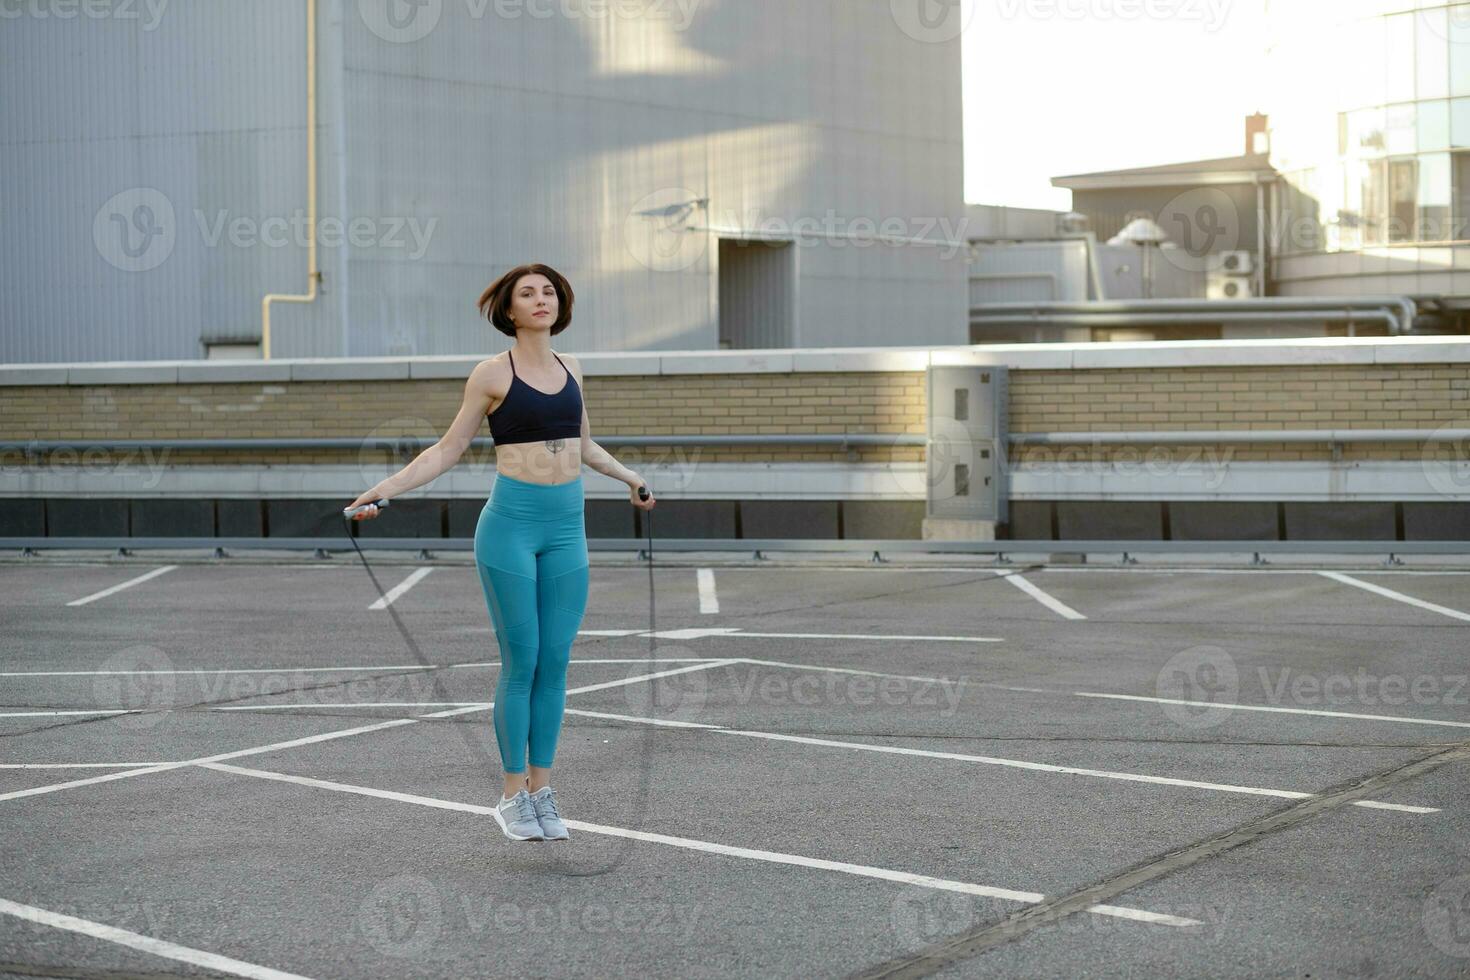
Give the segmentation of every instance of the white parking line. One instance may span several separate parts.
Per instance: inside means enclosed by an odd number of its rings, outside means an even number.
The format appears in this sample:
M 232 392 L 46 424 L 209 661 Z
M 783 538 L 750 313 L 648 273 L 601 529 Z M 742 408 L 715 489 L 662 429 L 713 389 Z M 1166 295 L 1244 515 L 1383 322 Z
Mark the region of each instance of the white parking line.
M 672 727 L 708 729 L 717 729 L 721 727 L 717 725 L 668 719 L 641 718 L 613 713 L 592 711 L 583 709 L 564 708 L 564 713 L 597 718 L 620 720 L 640 721 L 648 724 Z
M 147 763 L 6 763 L 0 764 L 0 769 L 58 769 L 81 768 L 107 768 L 118 769 L 155 767 L 165 764 L 160 762 L 149 762 Z
M 664 677 L 726 665 L 736 661 L 726 659 L 700 663 L 685 667 L 672 669 L 644 675 L 582 686 L 568 689 L 564 692 L 568 695 L 612 688 Z
M 1306 799 L 1317 795 L 1312 793 L 1243 786 L 1131 773 L 1046 764 L 1012 759 L 842 741 L 755 731 L 714 727 L 719 733 L 867 751 L 962 761 L 1043 772 L 1175 786 L 1221 792 L 1274 797 L 1288 799 Z M 1420 814 L 1439 812 L 1438 808 L 1365 801 L 1356 801 L 1353 805 Z
M 488 710 L 494 707 L 494 702 L 485 702 L 479 704 L 450 708 L 427 714 L 415 716 L 416 719 L 435 719 L 451 717 L 482 710 Z
M 1040 893 L 937 878 L 925 875 L 791 854 L 736 846 L 568 819 L 567 827 L 591 833 L 627 838 L 708 853 L 868 877 L 904 884 L 1026 903 L 1042 902 L 1046 896 Z M 282 781 L 299 785 L 396 801 L 434 808 L 490 816 L 494 809 L 490 807 L 350 784 L 228 765 L 210 764 L 206 768 L 257 778 Z M 1091 912 L 1169 926 L 1189 926 L 1201 924 L 1198 920 L 1113 905 L 1095 905 L 1088 908 Z
M 210 707 L 214 711 L 254 711 L 292 709 L 315 709 L 409 707 L 462 707 L 483 705 L 485 702 L 359 702 L 349 703 L 327 702 L 312 702 L 308 703 L 296 703 Z
M 256 674 L 340 672 L 414 671 L 438 669 L 500 667 L 499 662 L 475 662 L 471 663 L 342 666 L 328 667 L 282 667 L 206 669 L 112 670 L 86 671 L 30 671 L 0 672 L 0 677 L 91 676 L 110 675 L 127 675 Z M 655 659 L 663 663 L 686 662 L 711 662 L 723 659 L 715 657 L 646 657 L 642 658 L 574 658 L 568 662 L 575 664 L 623 664 L 648 662 Z
M 79 710 L 69 710 L 45 710 L 10 712 L 0 712 L 0 718 L 46 716 L 83 715 L 112 715 L 137 712 L 142 709 Z
M 712 568 L 698 568 L 697 573 L 697 580 L 699 595 L 699 611 L 703 614 L 714 614 L 719 612 L 719 606 L 716 591 L 714 572 Z
M 1470 722 L 1461 722 L 1401 716 L 1393 716 L 1262 705 L 1164 698 L 1101 692 L 1069 692 L 1081 697 L 1196 706 L 1231 710 L 1295 714 L 1447 727 L 1470 728 Z
M 651 635 L 660 638 L 682 640 L 705 638 L 709 636 L 739 638 L 843 639 L 880 641 L 903 640 L 949 642 L 1004 642 L 1003 638 L 978 636 L 885 634 L 858 634 L 771 632 L 753 632 L 734 627 L 695 627 L 684 629 L 661 630 Z M 650 636 L 647 630 L 580 630 L 579 635 L 614 637 L 637 636 Z
M 208 762 L 220 761 L 326 741 L 358 734 L 418 723 L 416 718 L 393 719 L 368 725 L 345 729 L 199 758 L 166 763 L 151 767 L 134 769 L 29 788 L 0 794 L 0 801 L 39 795 L 76 787 L 106 782 Z
M 1464 621 L 1470 621 L 1470 613 L 1464 612 L 1413 597 L 1339 572 L 1321 571 L 1320 575 L 1388 598 Z
M 198 758 L 173 762 L 40 786 L 0 794 L 0 802 L 141 775 L 281 750 L 389 728 L 415 724 L 424 719 L 438 719 L 493 708 L 493 701 L 449 708 L 411 718 L 392 719 L 372 724 L 334 731 Z M 720 660 L 685 668 L 630 677 L 607 683 L 568 690 L 568 694 L 636 683 L 676 673 L 721 665 L 730 661 Z
M 103 940 L 157 956 L 256 980 L 307 980 L 301 976 L 180 945 L 115 927 L 36 907 L 0 899 L 0 913 L 59 929 Z
M 1041 772 L 1101 778 L 1206 790 L 1210 791 L 1291 799 L 1310 799 L 1313 793 L 1244 786 L 1132 773 L 1047 764 L 1020 760 L 845 741 L 732 728 L 706 723 L 668 721 L 649 717 L 566 709 L 567 713 L 647 724 L 705 729 L 713 732 L 794 743 L 967 762 Z M 1357 800 L 1353 805 L 1419 814 L 1440 812 L 1438 808 Z
M 735 638 L 747 638 L 843 639 L 880 641 L 905 640 L 919 641 L 993 643 L 1004 642 L 1002 638 L 978 636 L 940 635 L 873 634 L 798 633 L 790 632 L 751 632 L 740 630 L 725 635 Z
M 317 672 L 355 671 L 365 672 L 391 670 L 423 670 L 455 665 L 430 665 L 414 664 L 410 665 L 376 665 L 329 667 L 289 667 L 267 668 L 201 669 L 114 670 L 82 671 L 32 671 L 0 672 L 0 677 L 87 676 L 116 675 L 130 675 L 239 674 L 268 674 L 298 672 L 312 673 Z
M 401 582 L 385 593 L 382 597 L 370 604 L 369 610 L 382 610 L 402 595 L 408 591 L 432 571 L 433 567 L 421 567 L 410 574 Z
M 1083 620 L 1087 617 L 1063 603 L 1028 580 L 1018 573 L 998 571 L 997 574 L 1012 585 L 1034 598 L 1043 605 L 1067 619 L 1076 620 Z
M 116 593 L 161 575 L 179 566 L 167 565 L 85 597 L 70 601 L 65 605 L 72 607 L 84 605 Z
M 1353 713 L 1300 708 L 1163 698 L 1115 693 L 1055 690 L 977 681 L 970 685 L 988 689 L 1041 694 L 1173 704 L 1237 710 L 1296 714 L 1462 728 L 1470 727 L 1470 723 L 1411 717 Z M 733 662 L 776 666 L 805 671 L 825 671 L 934 682 L 948 682 L 949 678 L 891 673 L 850 668 L 825 666 L 757 658 L 733 658 Z

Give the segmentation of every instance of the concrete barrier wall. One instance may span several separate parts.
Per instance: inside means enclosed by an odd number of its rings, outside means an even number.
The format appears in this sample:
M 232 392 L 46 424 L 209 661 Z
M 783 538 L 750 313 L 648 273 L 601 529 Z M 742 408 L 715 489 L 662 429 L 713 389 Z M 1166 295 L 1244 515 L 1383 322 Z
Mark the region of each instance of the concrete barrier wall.
M 619 447 L 617 436 L 837 433 L 925 434 L 925 371 L 931 363 L 1008 364 L 1012 432 L 1470 428 L 1470 344 L 1451 338 L 1361 338 L 1295 341 L 603 354 L 582 356 L 593 438 L 651 479 L 661 499 L 659 534 L 722 537 L 918 537 L 925 504 L 922 446 Z M 1466 493 L 1452 467 L 1465 460 L 1465 445 L 1380 442 L 1342 445 L 1287 443 L 1112 446 L 1077 441 L 1074 445 L 1016 447 L 1009 462 L 1013 517 L 1004 537 L 1159 538 L 1470 537 Z M 10 366 L 0 368 L 0 438 L 8 440 L 439 437 L 455 415 L 476 357 Z M 110 452 L 95 448 L 31 460 L 12 450 L 0 467 L 0 534 L 310 534 L 316 520 L 403 464 L 382 450 Z M 431 537 L 467 535 L 494 478 L 494 449 L 487 448 L 404 500 L 397 525 Z M 589 535 L 617 537 L 640 534 L 621 485 L 588 471 Z

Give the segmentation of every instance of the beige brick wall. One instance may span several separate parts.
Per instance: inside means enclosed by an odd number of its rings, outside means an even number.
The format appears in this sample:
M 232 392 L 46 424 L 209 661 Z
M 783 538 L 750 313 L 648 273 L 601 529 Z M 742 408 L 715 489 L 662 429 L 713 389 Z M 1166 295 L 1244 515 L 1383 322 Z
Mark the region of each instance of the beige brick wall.
M 1011 371 L 1011 426 L 1015 432 L 1226 429 L 1409 428 L 1470 427 L 1470 363 L 1378 366 L 1293 366 Z M 410 436 L 437 438 L 447 428 L 461 405 L 463 381 L 448 380 L 0 387 L 0 431 L 6 439 L 228 438 Z M 824 372 L 588 377 L 585 391 L 594 439 L 617 454 L 614 434 L 925 433 L 923 372 Z M 1022 460 L 1123 458 L 1136 459 L 1141 447 L 1150 460 L 1184 459 L 1205 450 L 1237 459 L 1313 460 L 1329 458 L 1326 445 L 1277 443 L 1253 445 L 1025 447 Z M 705 447 L 670 449 L 704 461 L 920 461 L 922 447 L 862 447 L 850 453 L 825 447 Z M 358 450 L 168 453 L 171 463 L 341 463 L 359 460 Z M 1344 459 L 1420 459 L 1430 453 L 1452 456 L 1453 445 L 1426 451 L 1416 444 L 1353 444 L 1343 449 Z M 639 458 L 656 458 L 662 450 L 642 447 Z M 93 453 L 88 459 L 103 463 L 107 454 Z
M 6 439 L 241 438 L 407 436 L 438 438 L 454 420 L 463 396 L 463 381 L 448 380 L 148 385 L 0 387 L 0 415 Z M 924 376 L 919 373 L 714 374 L 641 377 L 593 376 L 586 379 L 585 394 L 593 440 L 617 454 L 617 435 L 823 433 L 924 434 Z M 705 447 L 679 449 L 704 461 L 917 461 L 923 459 L 922 447 L 858 447 L 851 453 L 824 447 Z M 174 452 L 168 458 L 175 463 L 351 462 L 359 457 L 356 450 L 305 452 Z M 658 457 L 657 447 L 640 448 L 642 458 Z M 478 434 L 489 437 L 488 422 Z
M 1470 427 L 1470 364 L 1216 367 L 1011 372 L 1011 427 L 1014 432 L 1151 430 L 1286 429 L 1435 429 L 1446 426 Z M 1238 460 L 1320 460 L 1330 458 L 1329 446 L 1316 444 L 1266 443 L 1256 444 L 1152 447 L 1148 458 L 1162 460 L 1212 450 Z M 1430 455 L 1452 456 L 1454 447 L 1445 444 L 1431 450 L 1412 443 L 1362 443 L 1343 446 L 1342 459 L 1418 460 Z M 1072 447 L 1024 447 L 1020 461 L 1055 459 L 1059 450 L 1067 449 L 1067 458 L 1103 460 L 1151 448 L 1079 445 Z

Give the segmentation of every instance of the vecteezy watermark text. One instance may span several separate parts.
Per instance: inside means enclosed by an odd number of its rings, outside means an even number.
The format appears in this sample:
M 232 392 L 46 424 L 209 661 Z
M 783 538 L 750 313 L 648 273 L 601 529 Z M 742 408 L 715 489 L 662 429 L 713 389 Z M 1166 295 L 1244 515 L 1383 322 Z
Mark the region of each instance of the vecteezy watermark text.
M 17 19 L 22 18 L 70 20 L 80 17 L 96 20 L 109 19 L 124 21 L 139 21 L 140 30 L 153 31 L 158 25 L 170 0 L 0 0 L 0 19 Z
M 1037 20 L 1058 19 L 1084 21 L 1110 21 L 1167 20 L 1200 22 L 1208 33 L 1219 30 L 1227 20 L 1233 0 L 995 0 L 1000 18 L 1010 20 L 1022 16 Z
M 331 216 L 317 218 L 315 227 L 301 208 L 284 215 L 239 215 L 222 209 L 209 213 L 197 208 L 191 212 L 202 246 L 211 250 L 226 246 L 243 249 L 257 248 L 309 247 L 313 241 L 325 248 L 350 247 L 404 252 L 411 261 L 424 257 L 439 219 L 436 215 L 424 221 L 417 216 L 361 215 L 345 219 Z M 168 195 L 152 187 L 134 187 L 115 194 L 100 206 L 93 219 L 93 242 L 100 256 L 109 264 L 125 272 L 145 272 L 164 264 L 178 246 L 182 224 Z
M 1267 701 L 1272 705 L 1287 703 L 1294 705 L 1464 705 L 1470 702 L 1466 689 L 1470 676 L 1463 674 L 1441 676 L 1424 674 L 1411 677 L 1399 674 L 1373 675 L 1361 667 L 1353 674 L 1318 675 L 1293 671 L 1289 666 L 1273 671 L 1265 666 L 1257 668 Z
M 657 899 L 640 902 L 622 901 L 608 904 L 578 896 L 541 904 L 491 888 L 481 893 L 442 887 L 423 875 L 404 873 L 378 883 L 361 902 L 356 919 L 357 933 L 381 955 L 405 959 L 430 959 L 445 952 L 448 940 L 459 937 L 482 942 L 528 933 L 557 934 L 569 941 L 574 936 L 602 935 L 625 936 L 645 935 L 664 940 L 690 940 L 702 914 L 699 904 Z

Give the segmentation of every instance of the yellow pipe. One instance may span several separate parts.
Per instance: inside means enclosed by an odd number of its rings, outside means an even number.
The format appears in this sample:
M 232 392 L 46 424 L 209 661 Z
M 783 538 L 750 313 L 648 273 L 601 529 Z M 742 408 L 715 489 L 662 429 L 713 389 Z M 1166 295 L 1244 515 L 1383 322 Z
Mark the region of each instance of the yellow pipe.
M 321 274 L 317 265 L 317 229 L 316 210 L 317 204 L 316 127 L 316 0 L 307 0 L 307 118 L 308 248 L 308 268 L 309 290 L 306 294 L 268 294 L 262 300 L 262 360 L 270 360 L 270 308 L 273 301 L 305 303 L 315 302 Z

